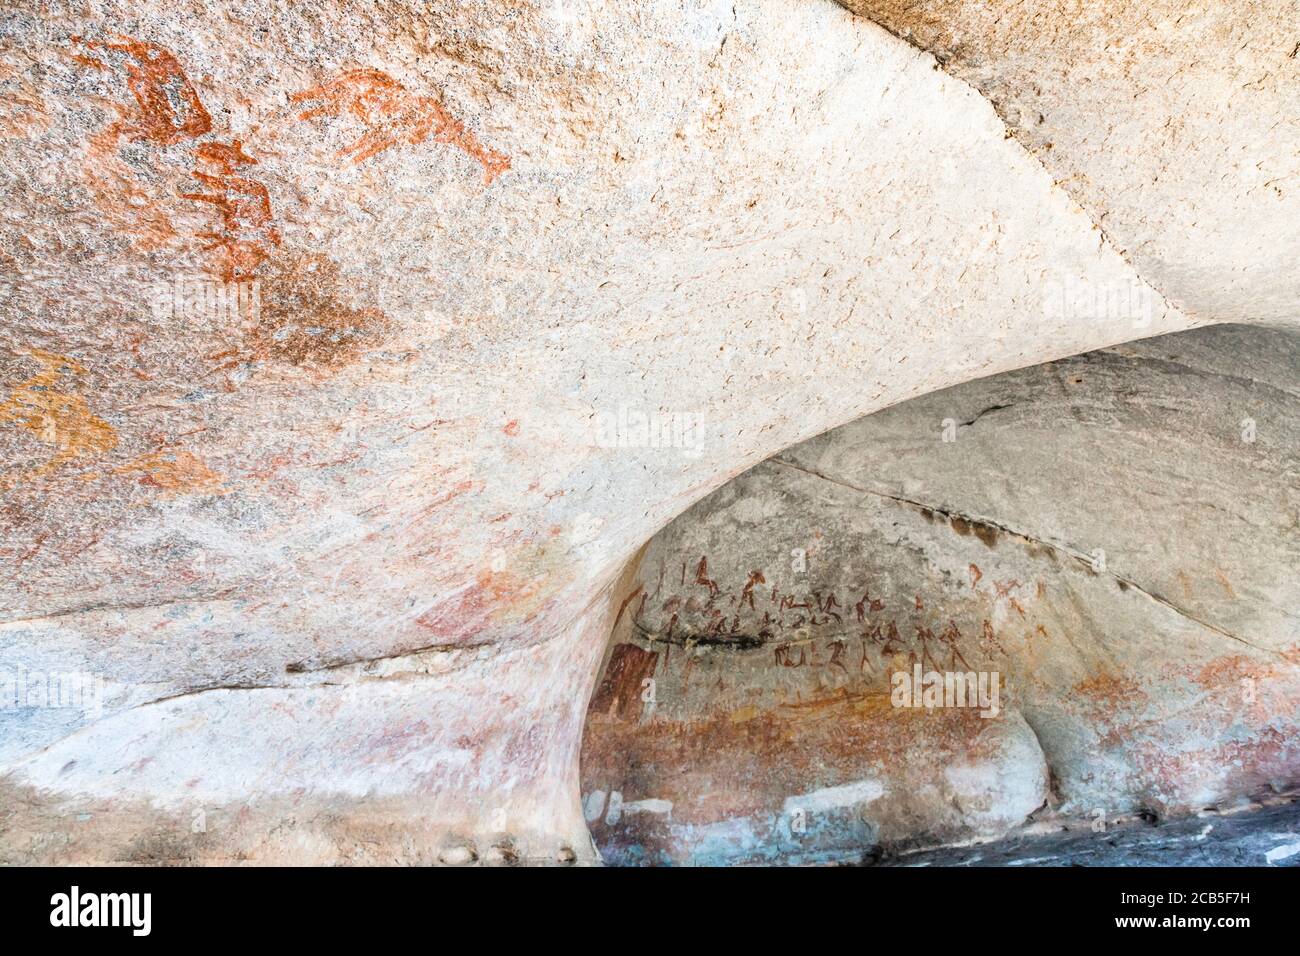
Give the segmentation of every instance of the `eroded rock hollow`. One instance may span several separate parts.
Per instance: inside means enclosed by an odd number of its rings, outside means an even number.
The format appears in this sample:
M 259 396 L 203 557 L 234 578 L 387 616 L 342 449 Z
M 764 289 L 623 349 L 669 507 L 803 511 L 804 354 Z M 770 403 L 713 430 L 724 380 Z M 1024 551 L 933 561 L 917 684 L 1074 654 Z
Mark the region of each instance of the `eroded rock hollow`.
M 1300 644 L 1296 618 L 1298 398 L 1293 379 L 1300 351 L 1296 334 L 1226 326 L 1148 340 L 953 387 L 868 416 L 783 452 L 712 493 L 655 536 L 643 554 L 592 702 L 583 759 L 584 806 L 607 861 L 639 863 L 862 860 L 929 846 L 1145 818 L 1155 820 L 1269 802 L 1290 790 L 1299 765 Z M 960 700 L 900 700 L 896 674 L 960 675 Z
M 778 859 L 941 844 L 1018 827 L 1036 811 L 1176 814 L 1295 785 L 1296 350 L 1300 145 L 1294 3 L 1186 4 L 855 3 L 814 0 L 460 3 L 14 3 L 0 11 L 0 322 L 0 859 L 7 862 L 576 863 L 611 861 Z M 916 717 L 863 740 L 883 661 L 901 652 L 999 664 L 1013 680 L 999 721 Z M 808 602 L 810 581 L 834 594 L 843 624 L 883 629 L 841 684 L 824 621 L 793 642 L 752 620 L 770 594 Z M 694 721 L 712 726 L 670 797 L 660 783 L 681 748 L 629 769 Z M 808 577 L 754 557 L 762 533 L 799 535 Z M 821 836 L 796 848 L 779 822 L 786 798 L 821 793 L 805 810 Z M 776 751 L 750 734 L 810 733 L 803 760 L 764 774 Z M 660 675 L 653 721 L 608 678 Z M 708 616 L 744 600 L 743 647 L 725 646 Z M 754 700 L 702 697 L 705 673 Z M 609 831 L 613 789 L 638 832 Z M 660 535 L 672 520 L 754 465 L 746 476 Z M 956 442 L 934 444 L 935 417 L 952 420 Z M 823 525 L 820 544 L 779 517 Z

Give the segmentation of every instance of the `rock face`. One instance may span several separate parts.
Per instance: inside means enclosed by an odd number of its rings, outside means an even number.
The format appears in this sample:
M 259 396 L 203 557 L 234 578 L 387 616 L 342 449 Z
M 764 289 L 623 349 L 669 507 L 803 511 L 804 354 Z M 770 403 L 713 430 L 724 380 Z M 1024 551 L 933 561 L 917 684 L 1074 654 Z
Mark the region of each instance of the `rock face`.
M 1163 337 L 968 383 L 883 410 L 792 448 L 709 495 L 652 539 L 643 557 L 590 708 L 583 759 L 585 803 L 598 845 L 610 863 L 839 859 L 1006 833 L 1039 809 L 1063 818 L 1109 820 L 1138 813 L 1166 817 L 1268 796 L 1300 781 L 1300 589 L 1300 481 L 1299 336 L 1232 326 Z M 975 680 L 969 699 L 900 707 L 896 676 L 933 673 Z
M 1232 321 L 1294 320 L 1300 283 L 1293 270 L 1276 268 L 1279 262 L 1300 256 L 1300 232 L 1283 226 L 1300 214 L 1300 192 L 1292 186 L 1300 170 L 1300 119 L 1294 93 L 1300 77 L 1300 48 L 1294 0 L 1251 2 L 1248 17 L 1229 4 L 1193 4 L 1172 0 L 1106 0 L 1099 2 L 1000 0 L 842 0 L 844 5 L 936 57 L 944 70 L 982 92 L 1015 137 L 1085 210 L 1143 277 L 1187 313 Z
M 636 551 L 675 516 L 731 477 L 800 441 L 879 409 L 961 382 L 1138 338 L 1228 320 L 1294 323 L 1294 119 L 1286 83 L 1296 59 L 1274 62 L 1275 17 L 1224 9 L 1183 42 L 1144 45 L 1141 68 L 1166 77 L 1152 123 L 1192 131 L 1172 149 L 1185 171 L 1153 188 L 1150 164 L 1109 159 L 1124 140 L 1087 126 L 1067 183 L 1004 106 L 888 30 L 829 2 L 364 3 L 120 2 L 86 5 L 15 0 L 0 13 L 0 310 L 0 678 L 0 856 L 9 861 L 595 861 L 579 797 L 578 756 L 584 713 Z M 1125 122 L 1148 73 L 1118 71 L 1077 106 Z M 1205 99 L 1264 64 L 1268 77 L 1208 124 Z M 1209 171 L 1222 153 L 1188 144 L 1239 144 L 1222 178 Z M 1021 735 L 991 742 L 987 760 L 1016 759 Z M 1232 224 L 1232 243 L 1204 242 L 1207 222 Z M 1112 61 L 1114 52 L 1094 43 L 1084 60 Z M 1193 47 L 1210 67 L 1183 68 Z
M 1193 866 L 1300 866 L 1300 831 L 1296 828 L 1296 804 L 1290 802 L 1223 815 L 1211 811 L 1153 825 L 1148 821 L 1134 821 L 1104 830 L 1092 824 L 1055 833 L 1028 833 L 990 844 L 919 852 L 879 862 L 888 866 Z

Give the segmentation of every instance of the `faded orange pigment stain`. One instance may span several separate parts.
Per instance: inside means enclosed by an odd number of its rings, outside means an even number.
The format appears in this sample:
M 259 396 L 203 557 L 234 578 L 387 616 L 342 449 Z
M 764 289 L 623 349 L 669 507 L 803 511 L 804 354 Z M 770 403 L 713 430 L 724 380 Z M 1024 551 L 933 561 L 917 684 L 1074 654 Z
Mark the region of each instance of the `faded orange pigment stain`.
M 502 571 L 488 568 L 481 569 L 471 583 L 458 589 L 423 612 L 415 621 L 416 625 L 439 640 L 452 643 L 472 638 L 491 627 L 502 624 L 525 626 L 555 612 L 572 613 L 577 608 L 564 608 L 557 596 L 573 578 L 568 569 L 557 565 L 557 555 L 551 552 L 552 542 L 545 541 L 511 549 Z M 462 482 L 458 489 L 473 486 L 474 482 Z M 497 541 L 508 542 L 515 536 L 510 535 Z M 446 497 L 453 497 L 463 492 L 458 490 Z
M 204 192 L 182 194 L 183 199 L 212 204 L 220 214 L 221 226 L 218 231 L 200 234 L 210 242 L 205 249 L 220 249 L 224 256 L 223 277 L 228 283 L 252 278 L 258 266 L 271 255 L 272 247 L 280 246 L 281 236 L 275 224 L 268 190 L 262 183 L 238 172 L 243 167 L 256 164 L 256 160 L 244 152 L 240 141 L 236 139 L 232 143 L 206 142 L 199 145 L 196 152 L 199 167 L 192 174 L 206 188 Z
M 1112 715 L 1120 711 L 1133 711 L 1148 704 L 1149 696 L 1137 680 L 1126 675 L 1096 674 L 1074 685 L 1072 693 L 1087 711 Z
M 136 248 L 146 252 L 162 248 L 178 234 L 170 218 L 155 205 L 155 197 L 138 183 L 130 167 L 118 157 L 118 137 L 110 131 L 91 137 L 83 167 L 86 180 L 100 213 L 115 230 L 129 236 Z
M 8 139 L 24 139 L 47 130 L 51 124 L 47 106 L 37 86 L 24 78 L 12 64 L 0 64 L 0 137 Z
M 244 363 L 264 361 L 307 368 L 335 370 L 351 362 L 386 339 L 390 330 L 389 319 L 380 309 L 354 307 L 345 300 L 350 288 L 333 261 L 322 255 L 308 255 L 283 264 L 278 271 L 261 281 L 261 306 L 239 347 L 210 356 L 222 368 L 232 368 Z
M 226 490 L 223 486 L 221 476 L 211 470 L 200 457 L 190 452 L 161 450 L 141 456 L 114 470 L 116 474 L 139 475 L 139 483 L 160 489 L 169 494 L 192 493 L 224 494 Z
M 612 655 L 608 671 L 589 708 L 583 750 L 584 778 L 624 792 L 625 797 L 650 795 L 674 801 L 674 821 L 703 824 L 750 813 L 754 807 L 778 812 L 786 797 L 803 789 L 809 781 L 836 783 L 879 775 L 881 767 L 896 768 L 901 781 L 925 783 L 925 766 L 960 757 L 969 762 L 996 758 L 996 742 L 976 713 L 967 707 L 915 712 L 891 707 L 887 691 L 845 695 L 764 712 L 746 706 L 730 712 L 677 720 L 660 717 L 642 723 L 642 682 L 651 674 L 654 654 L 637 648 L 617 660 Z M 721 806 L 712 799 L 726 794 Z
M 1294 780 L 1300 769 L 1300 745 L 1293 736 L 1274 727 L 1268 727 L 1249 739 L 1225 741 L 1203 748 L 1177 752 L 1145 743 L 1139 745 L 1133 757 L 1134 766 L 1143 781 L 1158 791 L 1152 798 L 1172 810 L 1192 806 L 1189 798 L 1205 787 L 1217 787 L 1220 779 L 1229 773 L 1237 784 L 1237 789 L 1252 793 L 1271 794 L 1273 782 Z
M 75 377 L 85 373 L 84 366 L 72 359 L 39 349 L 16 352 L 34 359 L 41 367 L 37 373 L 12 388 L 0 408 L 0 424 L 11 423 L 32 433 L 42 443 L 55 449 L 53 456 L 41 465 L 15 473 L 0 476 L 0 490 L 4 490 L 20 482 L 35 479 L 55 471 L 76 458 L 103 454 L 118 444 L 115 430 L 105 421 L 92 413 L 86 400 L 76 393 L 60 390 L 60 383 L 65 373 Z
M 485 570 L 479 573 L 472 584 L 450 604 L 440 604 L 426 611 L 415 620 L 417 625 L 442 640 L 455 641 L 478 633 L 506 616 L 522 616 L 526 620 L 544 604 L 544 582 L 541 578 L 525 579 L 510 573 Z
M 1231 583 L 1224 572 L 1221 568 L 1216 567 L 1214 572 L 1216 578 L 1220 584 L 1228 598 L 1235 600 L 1237 595 Z
M 1217 659 L 1191 672 L 1192 679 L 1204 688 L 1212 690 L 1247 680 L 1266 682 L 1278 676 L 1280 669 L 1267 663 L 1242 655 L 1229 655 Z
M 491 185 L 495 178 L 510 168 L 509 157 L 486 147 L 435 99 L 411 93 L 400 83 L 381 71 L 370 69 L 355 69 L 343 73 L 328 82 L 293 96 L 292 103 L 315 104 L 299 114 L 299 119 L 352 115 L 367 128 L 361 136 L 336 154 L 358 164 L 399 143 L 420 144 L 432 133 L 435 142 L 456 146 L 484 167 L 484 185 Z

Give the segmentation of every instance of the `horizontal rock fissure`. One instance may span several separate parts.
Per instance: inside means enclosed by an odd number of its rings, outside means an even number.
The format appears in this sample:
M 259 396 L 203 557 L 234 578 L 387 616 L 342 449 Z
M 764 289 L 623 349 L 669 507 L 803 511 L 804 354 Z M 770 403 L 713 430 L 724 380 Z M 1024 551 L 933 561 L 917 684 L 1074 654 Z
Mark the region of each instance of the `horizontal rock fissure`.
M 1280 654 L 1272 649 L 1258 646 L 1212 623 L 1197 617 L 1131 579 L 1109 570 L 1095 571 L 1091 558 L 1073 548 L 1042 539 L 993 519 L 964 515 L 955 511 L 909 498 L 856 485 L 790 461 L 777 455 L 769 461 L 858 493 L 865 494 L 893 501 L 924 512 L 941 515 L 952 521 L 963 521 L 975 526 L 982 525 L 994 528 L 1001 532 L 1044 547 L 1071 558 L 1095 574 L 1107 574 L 1123 587 L 1130 588 L 1193 623 L 1230 640 L 1279 658 Z

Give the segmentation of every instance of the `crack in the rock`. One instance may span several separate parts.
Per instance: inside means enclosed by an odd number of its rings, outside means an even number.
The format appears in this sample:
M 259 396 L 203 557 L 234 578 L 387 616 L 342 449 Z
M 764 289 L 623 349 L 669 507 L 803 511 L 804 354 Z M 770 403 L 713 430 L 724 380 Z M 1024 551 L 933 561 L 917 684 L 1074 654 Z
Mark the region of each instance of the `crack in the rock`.
M 1246 375 L 1232 374 L 1219 370 L 1202 368 L 1177 359 L 1148 354 L 1130 355 L 1123 351 L 1124 346 L 1112 346 L 1096 352 L 1132 364 L 1163 367 L 1169 370 L 1180 370 L 1198 377 L 1216 379 L 1239 385 L 1249 389 L 1259 388 L 1284 397 L 1292 401 L 1300 399 L 1300 394 L 1257 378 Z
M 1117 812 L 1106 821 L 1105 838 L 1096 839 L 1095 816 L 1074 814 L 1052 820 L 1054 834 L 1021 826 L 994 838 L 916 848 L 894 855 L 890 862 L 901 865 L 933 865 L 936 860 L 947 866 L 994 865 L 1022 865 L 1035 862 L 1051 864 L 1055 861 L 1076 865 L 1083 858 L 1102 857 L 1115 851 L 1164 854 L 1184 848 L 1198 848 L 1206 837 L 1206 826 L 1227 830 L 1230 845 L 1241 846 L 1255 833 L 1277 833 L 1279 826 L 1268 821 L 1280 815 L 1289 824 L 1296 796 L 1293 792 L 1284 792 L 1276 797 L 1252 799 L 1230 809 L 1181 815 L 1152 822 L 1141 810 Z
M 212 684 L 180 691 L 127 708 L 123 713 L 170 702 L 188 697 L 220 691 L 292 690 L 298 690 L 324 686 L 345 686 L 338 682 L 321 681 L 313 684 L 285 684 L 238 682 L 226 684 Z
M 228 588 L 211 594 L 158 599 L 152 599 L 133 602 L 100 602 L 22 617 L 0 619 L 0 628 L 86 614 L 111 611 L 131 611 L 165 607 L 190 603 L 197 604 L 210 603 L 227 599 L 234 593 L 234 589 Z
M 301 689 L 308 686 L 333 686 L 323 682 L 315 685 L 286 685 L 243 683 L 215 684 L 191 688 L 128 706 L 112 712 L 105 712 L 102 716 L 52 740 L 37 749 L 23 753 L 6 766 L 0 766 L 0 774 L 6 773 L 18 766 L 32 762 L 68 740 L 90 731 L 98 725 L 114 717 L 184 698 L 224 690 L 282 690 Z
M 973 425 L 982 418 L 987 415 L 1004 409 L 1012 407 L 1014 403 L 1008 403 L 1004 404 L 995 404 L 983 409 L 974 415 L 971 419 L 959 423 L 959 427 L 967 427 Z
M 1023 154 L 1033 162 L 1047 176 L 1053 190 L 1058 190 L 1074 204 L 1100 235 L 1102 244 L 1116 254 L 1133 272 L 1140 281 L 1155 293 L 1168 311 L 1192 320 L 1187 311 L 1173 302 L 1168 295 L 1140 272 L 1130 257 L 1128 250 L 1115 241 L 1102 222 L 1108 211 L 1100 210 L 1100 217 L 1093 215 L 1093 211 L 1084 200 L 1065 187 L 1047 167 L 1042 158 L 1017 135 L 1017 128 L 1008 121 L 1000 104 L 979 86 L 954 72 L 948 67 L 953 54 L 942 51 L 937 53 L 922 46 L 912 37 L 899 32 L 877 18 L 854 9 L 844 0 L 836 0 L 850 15 L 872 24 L 905 44 L 910 48 L 930 58 L 943 74 L 969 89 L 988 105 L 1003 128 L 1005 137 L 1015 142 Z
M 477 650 L 494 646 L 493 642 L 454 645 L 444 644 L 434 644 L 368 657 L 329 661 L 325 663 L 310 665 L 304 661 L 291 662 L 285 665 L 285 672 L 292 674 L 309 674 L 333 671 L 350 667 L 362 667 L 380 662 L 428 654 L 449 653 Z
M 1059 787 L 1059 777 L 1053 756 L 1044 744 L 1036 723 L 1036 717 L 1031 716 L 1030 708 L 1018 707 L 1017 711 L 1031 732 L 1043 758 L 1048 777 L 1047 786 L 1047 797 L 1042 805 L 1027 816 L 1026 820 L 1030 819 L 1046 806 L 1050 809 L 1053 804 L 1058 808 L 1065 801 Z
M 1097 571 L 1090 556 L 1068 546 L 1042 539 L 992 519 L 966 515 L 957 511 L 925 503 L 907 497 L 856 485 L 791 461 L 780 456 L 774 456 L 769 461 L 852 491 L 890 500 L 926 512 L 942 515 L 951 521 L 955 519 L 975 525 L 986 525 L 1006 534 L 1044 547 L 1066 556 L 1085 566 L 1094 574 L 1106 574 L 1120 584 L 1132 589 L 1189 621 L 1233 641 L 1278 658 L 1283 657 L 1278 651 L 1257 645 L 1238 636 L 1217 625 L 1199 618 L 1160 595 L 1147 589 L 1135 581 L 1108 569 Z
M 300 682 L 286 683 L 243 681 L 224 683 L 212 683 L 188 688 L 130 705 L 102 716 L 36 750 L 23 754 L 20 760 L 29 761 L 70 737 L 82 732 L 111 717 L 187 698 L 221 691 L 306 690 L 324 687 L 349 687 L 361 680 L 372 681 L 398 680 L 415 676 L 427 676 L 415 670 L 401 673 L 372 675 L 361 673 L 353 680 L 304 679 Z M 406 657 L 415 657 L 428 652 L 452 652 L 458 650 L 473 650 L 491 645 L 481 644 L 462 647 L 449 647 L 445 645 L 435 645 L 410 651 L 334 663 L 313 668 L 292 664 L 286 667 L 286 673 L 301 674 L 308 678 L 319 673 L 334 671 L 349 667 L 363 667 L 369 664 Z
M 800 643 L 796 640 L 784 642 L 773 635 L 745 633 L 724 635 L 708 634 L 688 635 L 686 631 L 670 636 L 658 631 L 651 631 L 641 624 L 634 621 L 632 625 L 636 634 L 649 644 L 665 644 L 689 649 L 694 647 L 715 648 L 730 650 L 747 651 L 774 646 L 784 643 Z
M 23 754 L 19 762 L 32 760 L 70 737 L 87 730 L 101 722 L 115 716 L 187 698 L 221 691 L 306 690 L 324 687 L 350 687 L 360 680 L 375 681 L 395 680 L 424 675 L 415 670 L 398 674 L 356 675 L 356 680 L 338 680 L 308 679 L 294 683 L 280 683 L 244 681 L 225 683 L 213 683 L 189 688 L 127 706 L 102 716 L 36 750 Z M 433 651 L 472 650 L 490 645 L 482 644 L 463 647 L 449 647 L 445 645 L 435 645 L 411 651 L 335 663 L 313 668 L 292 664 L 286 666 L 286 673 L 309 675 L 352 667 L 361 667 L 378 662 L 416 656 Z

